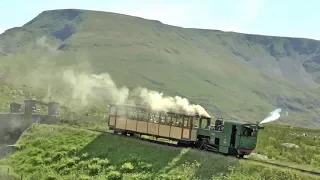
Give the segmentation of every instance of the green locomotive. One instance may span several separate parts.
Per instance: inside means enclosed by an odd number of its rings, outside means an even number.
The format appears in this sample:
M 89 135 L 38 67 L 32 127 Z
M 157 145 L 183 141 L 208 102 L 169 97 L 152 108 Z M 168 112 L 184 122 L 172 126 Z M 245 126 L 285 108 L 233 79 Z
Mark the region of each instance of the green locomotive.
M 202 121 L 205 121 L 208 128 L 198 128 L 197 133 L 197 138 L 196 147 L 206 150 L 210 151 L 224 153 L 222 154 L 236 155 L 242 158 L 245 155 L 250 155 L 255 148 L 257 143 L 257 139 L 258 131 L 259 130 L 264 128 L 256 124 L 234 121 L 225 121 L 224 123 L 222 118 L 218 118 L 215 122 L 215 126 L 210 126 L 212 118 L 200 118 L 200 124 L 202 124 Z
M 256 146 L 258 131 L 264 128 L 256 124 L 233 121 L 225 121 L 221 118 L 216 119 L 213 126 L 213 120 L 212 118 L 195 115 L 187 115 L 182 113 L 170 112 L 157 112 L 149 110 L 147 107 L 139 106 L 115 105 L 111 105 L 109 111 L 109 116 L 108 123 L 109 129 L 114 130 L 115 133 L 119 133 L 133 135 L 146 135 L 153 136 L 157 138 L 164 138 L 176 141 L 180 144 L 184 144 L 204 150 L 216 152 L 236 156 L 243 157 L 252 153 Z

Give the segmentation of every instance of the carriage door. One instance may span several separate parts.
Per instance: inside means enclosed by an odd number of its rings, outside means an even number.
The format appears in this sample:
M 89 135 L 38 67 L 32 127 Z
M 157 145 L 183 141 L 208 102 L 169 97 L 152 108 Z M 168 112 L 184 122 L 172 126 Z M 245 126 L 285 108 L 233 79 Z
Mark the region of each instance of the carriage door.
M 110 127 L 114 127 L 116 126 L 116 122 L 117 108 L 115 105 L 111 105 L 109 111 L 109 115 L 108 126 Z
M 182 119 L 183 123 L 181 124 L 183 125 L 182 130 L 182 139 L 190 139 L 191 137 L 191 130 L 190 121 L 190 117 L 188 116 L 184 116 Z
M 236 125 L 232 125 L 232 130 L 230 144 L 231 147 L 235 147 L 236 137 L 236 133 L 237 129 Z

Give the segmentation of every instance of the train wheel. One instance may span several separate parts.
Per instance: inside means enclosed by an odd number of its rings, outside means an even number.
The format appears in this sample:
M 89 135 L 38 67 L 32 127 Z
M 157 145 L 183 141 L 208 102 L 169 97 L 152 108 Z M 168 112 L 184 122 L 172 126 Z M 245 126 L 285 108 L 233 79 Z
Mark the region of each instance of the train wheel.
M 202 150 L 206 150 L 207 149 L 206 146 L 208 143 L 208 141 L 205 137 L 203 140 L 202 138 L 200 142 L 199 143 L 199 149 Z
M 244 155 L 239 155 L 239 158 L 242 159 L 244 158 Z
M 199 140 L 195 142 L 194 146 L 196 149 L 200 149 L 201 144 L 201 140 L 200 142 Z

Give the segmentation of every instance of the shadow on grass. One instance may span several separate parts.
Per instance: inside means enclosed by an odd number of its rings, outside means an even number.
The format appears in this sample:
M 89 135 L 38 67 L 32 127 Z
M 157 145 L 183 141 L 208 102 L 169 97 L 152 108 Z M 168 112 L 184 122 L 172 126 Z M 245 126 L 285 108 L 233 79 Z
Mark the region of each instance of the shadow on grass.
M 152 168 L 147 171 L 153 173 L 153 179 L 161 178 L 159 179 L 166 179 L 165 176 L 178 176 L 189 179 L 197 178 L 204 179 L 210 179 L 214 176 L 222 174 L 220 173 L 228 174 L 228 168 L 237 164 L 238 160 L 234 158 L 208 152 L 205 152 L 188 148 L 182 148 L 144 141 L 140 139 L 125 137 L 119 135 L 101 134 L 80 151 L 78 153 L 78 157 L 85 153 L 88 153 L 90 157 L 98 157 L 103 159 L 105 158 L 109 159 L 111 163 L 119 167 L 125 163 L 130 162 L 136 166 L 141 163 L 152 164 Z M 146 169 L 140 169 L 140 172 L 144 171 Z M 138 169 L 140 167 L 134 167 Z
M 115 164 L 119 165 L 129 161 L 136 161 L 136 160 L 152 162 L 153 166 L 157 169 L 166 165 L 169 163 L 169 160 L 175 157 L 180 153 L 180 149 L 173 147 L 167 147 L 157 144 L 152 144 L 148 142 L 142 141 L 138 139 L 122 137 L 123 136 L 104 134 L 102 134 L 92 141 L 78 153 L 80 155 L 87 152 L 89 156 L 103 158 L 107 158 Z

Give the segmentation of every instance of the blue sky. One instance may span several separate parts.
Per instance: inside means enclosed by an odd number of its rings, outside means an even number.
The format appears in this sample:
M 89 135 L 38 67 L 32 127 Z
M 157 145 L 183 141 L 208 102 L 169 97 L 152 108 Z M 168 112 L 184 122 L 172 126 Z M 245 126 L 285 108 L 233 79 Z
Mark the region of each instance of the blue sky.
M 243 32 L 243 33 L 298 37 L 302 37 L 320 40 L 320 13 L 316 13 L 320 8 L 320 0 L 224 0 L 0 0 L 0 33 L 9 28 L 23 25 L 45 10 L 74 8 L 79 9 L 84 9 L 106 11 L 138 16 L 148 19 L 155 19 L 167 24 L 186 27 L 209 29 L 217 29 L 227 31 Z

